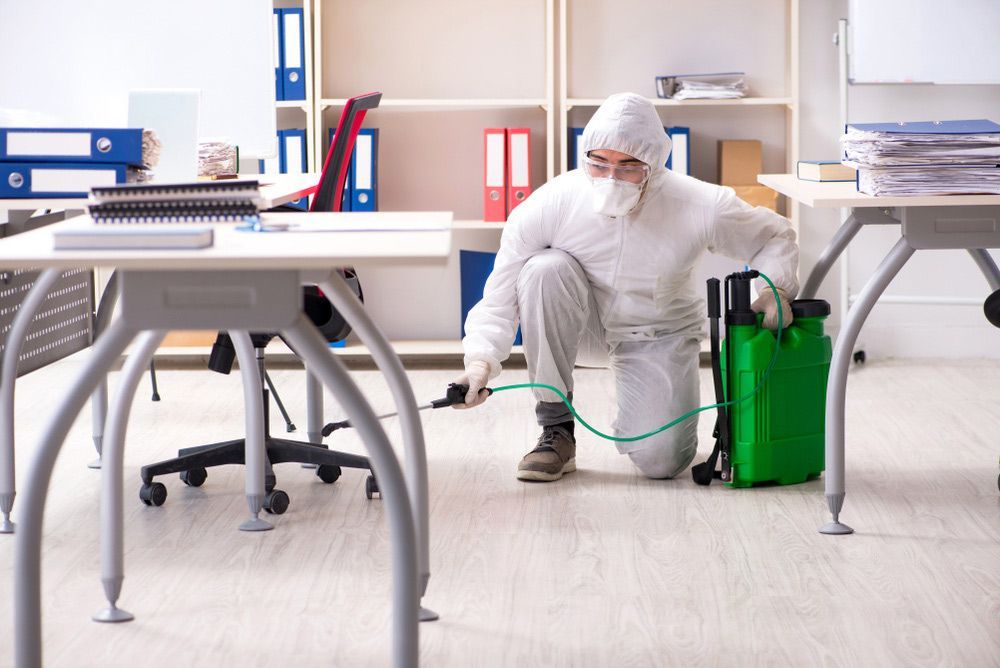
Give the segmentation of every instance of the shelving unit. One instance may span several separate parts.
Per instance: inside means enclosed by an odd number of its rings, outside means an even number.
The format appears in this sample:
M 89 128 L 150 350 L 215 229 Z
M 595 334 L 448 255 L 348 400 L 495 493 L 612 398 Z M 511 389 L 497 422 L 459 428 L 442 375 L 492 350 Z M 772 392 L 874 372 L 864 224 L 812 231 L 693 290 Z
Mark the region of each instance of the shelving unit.
M 466 0 L 429 0 L 423 3 L 400 3 L 393 0 L 274 0 L 276 6 L 303 6 L 306 31 L 307 100 L 276 103 L 281 127 L 289 127 L 289 114 L 305 113 L 310 169 L 318 172 L 325 156 L 328 128 L 335 125 L 347 97 L 376 90 L 384 92 L 380 107 L 366 116 L 365 127 L 379 127 L 379 205 L 382 210 L 454 210 L 454 251 L 445 266 L 404 269 L 387 268 L 362 276 L 372 317 L 402 350 L 413 339 L 446 355 L 460 355 L 459 249 L 496 252 L 504 224 L 482 222 L 482 129 L 488 127 L 531 127 L 533 190 L 566 169 L 568 127 L 584 123 L 609 94 L 623 90 L 654 94 L 654 77 L 669 71 L 745 70 L 753 97 L 734 100 L 672 100 L 650 97 L 667 125 L 691 126 L 693 175 L 704 180 L 715 181 L 715 138 L 752 138 L 764 141 L 764 171 L 791 171 L 798 158 L 799 114 L 799 0 L 760 0 L 754 3 L 718 0 L 711 4 L 633 0 L 625 13 L 614 0 L 495 0 L 477 3 L 473 12 Z M 700 272 L 718 276 L 726 266 L 710 260 Z M 785 213 L 797 225 L 798 207 L 792 204 Z M 429 305 L 425 294 L 437 295 Z

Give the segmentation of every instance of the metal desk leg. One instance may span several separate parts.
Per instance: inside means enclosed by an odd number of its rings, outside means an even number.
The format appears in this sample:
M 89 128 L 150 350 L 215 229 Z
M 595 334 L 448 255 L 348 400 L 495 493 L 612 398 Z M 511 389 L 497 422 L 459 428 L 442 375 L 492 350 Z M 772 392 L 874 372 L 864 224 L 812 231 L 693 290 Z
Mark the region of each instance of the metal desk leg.
M 818 531 L 827 534 L 848 534 L 853 532 L 852 528 L 838 521 L 845 497 L 845 446 L 844 433 L 847 378 L 853 349 L 862 326 L 874 305 L 889 284 L 915 251 L 905 238 L 901 238 L 888 253 L 867 283 L 849 313 L 848 318 L 837 339 L 831 363 L 826 402 L 825 429 L 825 493 L 828 507 L 832 515 L 832 522 L 823 525 Z
M 238 527 L 243 531 L 263 531 L 272 529 L 273 525 L 258 516 L 263 507 L 265 495 L 265 463 L 266 455 L 264 439 L 263 391 L 260 375 L 257 371 L 256 354 L 248 331 L 230 331 L 229 333 L 235 349 L 243 381 L 246 428 L 245 447 L 245 493 L 252 517 Z
M 88 464 L 88 468 L 99 469 L 101 465 L 102 442 L 108 407 L 108 393 L 107 378 L 106 373 L 92 395 L 91 400 L 92 428 L 92 438 L 99 458 Z M 95 343 L 98 338 L 107 328 L 110 322 L 117 304 L 119 294 L 118 283 L 118 271 L 111 274 L 102 294 L 95 318 L 93 329 L 93 336 Z
M 320 380 L 307 369 L 306 380 L 307 424 L 307 441 L 311 443 L 322 443 L 323 411 L 323 389 Z
M 853 212 L 847 218 L 835 234 L 817 261 L 799 294 L 797 298 L 808 299 L 814 299 L 819 288 L 832 266 L 860 229 L 862 225 Z
M 425 593 L 430 578 L 429 555 L 429 526 L 428 475 L 426 451 L 421 422 L 414 395 L 401 361 L 387 340 L 371 320 L 360 301 L 337 272 L 331 272 L 330 276 L 320 284 L 322 290 L 367 346 L 389 385 L 400 414 L 405 454 L 405 470 L 417 534 L 419 553 L 419 570 L 421 578 L 421 598 Z M 438 619 L 438 613 L 421 606 L 420 621 L 432 621 Z
M 16 493 L 15 480 L 15 430 L 14 419 L 15 389 L 18 360 L 32 320 L 53 286 L 62 273 L 59 269 L 47 269 L 42 271 L 20 306 L 7 335 L 0 374 L 0 512 L 2 516 L 0 523 L 0 533 L 14 533 L 14 524 L 9 521 Z
M 418 665 L 418 630 L 419 588 L 417 562 L 418 554 L 415 528 L 405 481 L 391 445 L 375 414 L 338 358 L 330 352 L 326 342 L 304 314 L 300 314 L 293 326 L 283 332 L 292 347 L 302 355 L 307 365 L 335 395 L 362 437 L 371 459 L 387 509 L 391 535 L 393 583 L 393 665 L 399 668 Z
M 968 249 L 969 253 L 984 275 L 990 286 L 993 291 L 1000 290 L 1000 270 L 987 249 Z
M 100 516 L 101 581 L 108 605 L 93 615 L 92 620 L 100 622 L 122 622 L 134 619 L 132 614 L 116 606 L 124 578 L 123 535 L 123 467 L 124 445 L 130 410 L 138 384 L 153 355 L 165 336 L 166 331 L 147 331 L 139 336 L 137 345 L 124 364 L 121 379 L 107 421 L 107 430 L 102 457 Z
M 36 668 L 42 666 L 41 605 L 40 601 L 42 524 L 45 502 L 54 464 L 68 432 L 92 392 L 126 348 L 136 333 L 120 320 L 111 326 L 98 342 L 89 358 L 50 418 L 28 472 L 22 501 L 23 517 L 16 538 L 14 572 L 14 597 L 15 665 L 21 668 Z

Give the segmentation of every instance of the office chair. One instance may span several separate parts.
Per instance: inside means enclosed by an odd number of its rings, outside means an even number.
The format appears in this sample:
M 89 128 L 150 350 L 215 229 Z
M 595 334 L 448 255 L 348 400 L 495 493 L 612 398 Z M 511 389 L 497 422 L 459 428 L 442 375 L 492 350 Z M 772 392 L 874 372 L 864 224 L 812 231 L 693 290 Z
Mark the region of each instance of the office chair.
M 259 373 L 264 387 L 262 399 L 264 407 L 264 438 L 266 450 L 265 498 L 264 509 L 271 514 L 283 514 L 287 509 L 290 501 L 286 492 L 275 488 L 276 479 L 272 464 L 291 462 L 317 466 L 316 475 L 325 483 L 333 483 L 340 477 L 342 466 L 369 470 L 365 495 L 375 485 L 369 461 L 366 457 L 329 450 L 325 444 L 294 441 L 272 437 L 269 428 L 269 381 L 265 366 L 265 347 L 278 334 L 271 332 L 252 332 L 251 339 L 256 353 L 257 369 L 240 369 L 244 373 Z M 178 457 L 142 467 L 140 498 L 146 505 L 159 506 L 166 501 L 166 486 L 154 481 L 154 477 L 170 473 L 180 473 L 181 480 L 188 486 L 199 487 L 207 480 L 207 468 L 227 464 L 245 464 L 245 437 L 222 442 L 181 449 Z M 334 141 L 328 152 L 310 211 L 340 211 L 350 153 L 366 112 L 377 107 L 382 93 L 372 93 L 348 100 L 341 115 Z M 344 340 L 351 328 L 316 286 L 304 286 L 302 293 L 304 311 L 328 342 Z M 209 368 L 220 373 L 230 373 L 236 352 L 227 332 L 219 332 L 208 363 Z M 363 299 L 359 282 L 353 268 L 341 268 L 340 272 L 359 299 Z

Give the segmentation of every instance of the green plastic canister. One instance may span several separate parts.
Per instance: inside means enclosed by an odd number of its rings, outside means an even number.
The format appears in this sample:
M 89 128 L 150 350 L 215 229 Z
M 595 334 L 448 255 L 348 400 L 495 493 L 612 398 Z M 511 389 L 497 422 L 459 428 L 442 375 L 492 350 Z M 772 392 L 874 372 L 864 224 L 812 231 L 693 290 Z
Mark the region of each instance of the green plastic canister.
M 831 338 L 824 333 L 824 321 L 830 313 L 830 306 L 825 300 L 797 300 L 792 302 L 793 324 L 782 331 L 780 351 L 773 370 L 759 393 L 729 408 L 732 476 L 727 486 L 744 487 L 765 484 L 785 485 L 799 483 L 819 477 L 824 468 L 825 408 L 827 381 L 832 353 Z M 738 398 L 752 392 L 763 376 L 772 358 L 776 341 L 775 333 L 761 326 L 763 315 L 759 313 L 755 325 L 727 325 L 727 336 L 721 347 L 721 368 L 727 399 Z

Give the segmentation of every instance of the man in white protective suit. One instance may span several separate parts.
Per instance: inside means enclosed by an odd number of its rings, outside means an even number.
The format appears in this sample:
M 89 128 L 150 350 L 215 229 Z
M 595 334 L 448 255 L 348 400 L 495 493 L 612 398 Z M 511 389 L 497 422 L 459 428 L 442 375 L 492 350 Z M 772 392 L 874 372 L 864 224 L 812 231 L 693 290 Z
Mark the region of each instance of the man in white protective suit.
M 618 408 L 613 428 L 617 436 L 642 435 L 699 406 L 698 360 L 706 312 L 692 275 L 705 250 L 745 262 L 772 278 L 777 294 L 764 286 L 752 307 L 764 313 L 764 326 L 776 328 L 778 307 L 786 325 L 793 321 L 789 301 L 797 292 L 798 247 L 789 221 L 769 209 L 751 206 L 735 196 L 734 191 L 667 170 L 664 166 L 672 145 L 652 104 L 642 96 L 624 92 L 607 98 L 587 125 L 582 138 L 583 166 L 550 180 L 511 213 L 482 300 L 471 310 L 465 324 L 465 372 L 456 382 L 470 385 L 463 409 L 479 405 L 487 399 L 486 384 L 498 375 L 511 350 L 519 322 L 530 381 L 556 386 L 572 399 L 574 365 L 610 366 L 615 378 Z M 517 466 L 518 479 L 551 482 L 576 469 L 574 423 L 570 412 L 553 391 L 535 388 L 537 422 L 543 429 L 536 446 Z M 697 419 L 689 420 L 645 440 L 617 444 L 648 478 L 673 478 L 691 463 L 697 448 Z

